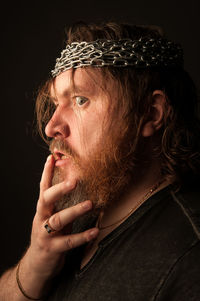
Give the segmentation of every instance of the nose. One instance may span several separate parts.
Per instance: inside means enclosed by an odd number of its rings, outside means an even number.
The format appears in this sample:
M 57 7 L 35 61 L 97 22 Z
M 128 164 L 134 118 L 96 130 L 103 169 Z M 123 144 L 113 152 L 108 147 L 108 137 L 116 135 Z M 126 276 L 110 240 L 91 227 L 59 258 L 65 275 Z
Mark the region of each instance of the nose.
M 56 110 L 51 118 L 47 124 L 45 128 L 45 133 L 47 137 L 52 138 L 65 138 L 69 136 L 69 132 L 70 132 L 68 123 L 63 118 L 61 114 Z

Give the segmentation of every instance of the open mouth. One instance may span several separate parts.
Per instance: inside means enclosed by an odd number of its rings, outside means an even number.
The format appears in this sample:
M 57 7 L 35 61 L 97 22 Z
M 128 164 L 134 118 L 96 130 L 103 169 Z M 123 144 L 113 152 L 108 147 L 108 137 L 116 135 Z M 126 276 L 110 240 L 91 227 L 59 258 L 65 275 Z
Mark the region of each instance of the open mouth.
M 66 160 L 71 158 L 71 156 L 66 154 L 65 154 L 59 150 L 55 149 L 54 149 L 53 153 L 52 153 L 56 162 L 55 163 L 56 167 L 57 166 L 63 165 L 66 161 Z

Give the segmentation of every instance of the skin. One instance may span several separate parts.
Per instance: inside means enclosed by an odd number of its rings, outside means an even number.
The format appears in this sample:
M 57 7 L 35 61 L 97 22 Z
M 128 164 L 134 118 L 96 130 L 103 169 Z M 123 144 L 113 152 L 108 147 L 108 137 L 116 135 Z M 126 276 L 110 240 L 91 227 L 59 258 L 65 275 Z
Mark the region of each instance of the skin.
M 68 171 L 63 182 L 52 186 L 52 180 L 55 163 L 54 157 L 50 155 L 45 164 L 40 185 L 40 193 L 35 216 L 33 222 L 30 246 L 21 260 L 19 277 L 25 291 L 34 298 L 38 298 L 48 293 L 48 289 L 52 279 L 59 271 L 62 267 L 64 260 L 64 252 L 80 245 L 94 241 L 93 247 L 89 248 L 84 255 L 82 265 L 83 267 L 93 255 L 98 245 L 98 242 L 110 232 L 113 228 L 100 233 L 96 227 L 81 233 L 75 234 L 70 233 L 72 223 L 77 218 L 92 210 L 92 203 L 88 200 L 75 206 L 63 210 L 54 214 L 53 212 L 54 204 L 63 195 L 68 193 L 73 190 L 79 177 L 79 173 L 74 166 L 70 158 L 63 160 L 61 167 Z M 52 92 L 52 96 L 57 107 L 55 112 L 48 124 L 46 128 L 46 135 L 55 139 L 63 138 L 67 143 L 82 160 L 89 160 L 88 156 L 98 145 L 99 141 L 102 141 L 102 127 L 105 131 L 106 118 L 110 117 L 108 113 L 109 109 L 108 102 L 108 95 L 98 86 L 101 86 L 101 78 L 96 71 L 95 83 L 82 68 L 75 71 L 74 81 L 77 86 L 76 91 L 73 91 L 71 84 L 71 70 L 64 72 L 56 78 Z M 109 224 L 124 216 L 133 207 L 134 203 L 144 195 L 156 183 L 158 176 L 160 167 L 158 162 L 152 162 L 144 177 L 140 179 L 136 186 L 131 190 L 129 195 L 116 206 L 112 206 L 104 214 L 102 221 L 102 226 Z M 143 127 L 142 134 L 145 137 L 150 137 L 162 126 L 163 114 L 165 106 L 165 96 L 162 91 L 153 91 L 154 102 L 149 119 Z M 6 272 L 0 279 L 0 299 L 6 301 L 8 300 L 21 301 L 28 299 L 22 295 L 17 285 L 15 276 L 16 266 Z M 47 219 L 56 232 L 48 234 L 44 227 Z M 109 88 L 114 96 L 115 91 L 113 82 L 109 82 Z M 80 103 L 80 95 L 87 99 Z M 163 183 L 160 190 L 164 185 Z
M 47 125 L 45 130 L 46 136 L 57 139 L 61 138 L 65 140 L 69 146 L 73 149 L 78 156 L 83 159 L 88 159 L 88 154 L 91 150 L 95 149 L 98 143 L 101 138 L 103 125 L 108 114 L 108 106 L 109 100 L 107 94 L 100 88 L 103 84 L 101 75 L 99 71 L 96 74 L 96 78 L 97 84 L 92 80 L 90 75 L 85 70 L 77 69 L 74 75 L 75 91 L 73 88 L 71 79 L 73 71 L 69 70 L 60 74 L 55 80 L 54 86 L 52 86 L 51 93 L 54 102 L 56 106 L 56 111 Z M 109 89 L 114 90 L 114 83 L 110 81 Z M 80 104 L 80 99 L 84 100 L 84 104 Z

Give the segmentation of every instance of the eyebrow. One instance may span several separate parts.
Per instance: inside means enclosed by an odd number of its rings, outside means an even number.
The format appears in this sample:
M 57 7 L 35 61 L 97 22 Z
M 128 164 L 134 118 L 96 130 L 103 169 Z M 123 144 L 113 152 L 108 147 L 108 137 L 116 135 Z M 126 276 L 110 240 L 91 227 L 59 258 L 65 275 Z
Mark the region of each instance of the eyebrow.
M 68 98 L 75 94 L 83 94 L 82 96 L 86 95 L 86 96 L 90 97 L 94 96 L 94 94 L 99 92 L 98 85 L 97 86 L 93 83 L 85 81 L 84 84 L 78 83 L 80 82 L 76 83 L 72 80 L 69 86 L 68 86 L 61 91 L 61 93 L 57 93 L 60 91 L 55 91 L 54 83 L 50 92 L 50 96 L 53 102 L 57 102 L 58 98 L 61 97 Z
M 95 91 L 97 91 L 94 87 L 90 85 L 86 86 L 75 84 L 77 85 L 73 84 L 69 89 L 65 89 L 62 93 L 62 96 L 67 97 L 68 97 L 75 93 L 81 93 L 89 95 L 93 95 Z

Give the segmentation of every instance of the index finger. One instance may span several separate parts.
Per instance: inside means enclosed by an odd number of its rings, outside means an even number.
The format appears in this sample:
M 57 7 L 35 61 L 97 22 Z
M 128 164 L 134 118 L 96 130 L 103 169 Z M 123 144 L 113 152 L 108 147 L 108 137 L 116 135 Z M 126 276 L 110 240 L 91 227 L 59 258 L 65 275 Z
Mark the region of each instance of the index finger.
M 52 184 L 53 173 L 54 169 L 54 165 L 55 161 L 53 156 L 52 154 L 48 156 L 45 164 L 41 179 L 40 186 L 40 191 L 42 192 L 49 188 Z

